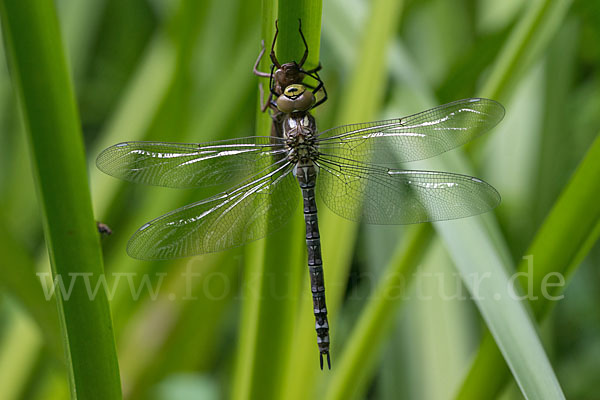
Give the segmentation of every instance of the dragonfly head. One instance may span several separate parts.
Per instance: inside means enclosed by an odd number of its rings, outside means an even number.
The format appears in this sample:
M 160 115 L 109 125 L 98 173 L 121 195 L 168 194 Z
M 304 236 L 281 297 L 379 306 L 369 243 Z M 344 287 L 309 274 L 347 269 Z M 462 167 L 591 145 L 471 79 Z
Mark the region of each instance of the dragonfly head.
M 308 111 L 315 103 L 315 98 L 312 92 L 306 89 L 306 87 L 300 84 L 293 84 L 286 87 L 282 95 L 277 98 L 277 108 L 282 112 L 286 114 L 297 112 Z
M 275 81 L 281 88 L 285 88 L 290 85 L 296 82 L 303 82 L 304 74 L 301 70 L 300 66 L 294 61 L 293 62 L 285 63 L 281 65 L 281 67 L 276 70 L 273 77 Z

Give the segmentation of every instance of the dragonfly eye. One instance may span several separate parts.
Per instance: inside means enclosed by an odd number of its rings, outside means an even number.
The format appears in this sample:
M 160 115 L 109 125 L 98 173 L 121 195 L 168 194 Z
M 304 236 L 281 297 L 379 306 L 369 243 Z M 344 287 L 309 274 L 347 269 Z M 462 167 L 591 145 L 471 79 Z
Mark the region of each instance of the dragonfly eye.
M 293 84 L 286 87 L 283 94 L 278 97 L 277 102 L 277 106 L 280 111 L 287 114 L 294 112 L 309 110 L 315 103 L 315 98 L 312 92 L 308 91 L 302 84 Z

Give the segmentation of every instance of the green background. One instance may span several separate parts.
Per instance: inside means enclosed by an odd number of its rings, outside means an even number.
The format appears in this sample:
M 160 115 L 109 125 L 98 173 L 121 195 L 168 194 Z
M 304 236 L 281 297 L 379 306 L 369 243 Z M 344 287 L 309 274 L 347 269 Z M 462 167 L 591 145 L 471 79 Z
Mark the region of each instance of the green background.
M 600 228 L 600 3 L 596 1 L 354 0 L 305 1 L 293 6 L 255 0 L 146 0 L 24 1 L 39 11 L 37 26 L 27 19 L 27 7 L 17 10 L 18 1 L 2 0 L 1 5 L 5 59 L 0 72 L 0 399 L 64 399 L 76 390 L 81 398 L 125 397 L 129 399 L 248 398 L 265 399 L 348 398 L 399 399 L 564 398 L 593 399 L 600 391 L 599 248 L 596 242 Z M 300 16 L 311 48 L 310 65 L 320 61 L 330 100 L 314 112 L 319 128 L 403 116 L 458 99 L 479 96 L 500 100 L 507 112 L 499 127 L 469 145 L 414 168 L 430 168 L 474 175 L 492 184 L 502 194 L 502 203 L 493 213 L 465 220 L 414 227 L 371 226 L 344 221 L 319 204 L 320 222 L 332 341 L 332 371 L 319 371 L 300 210 L 291 223 L 271 238 L 225 252 L 172 261 L 144 262 L 130 259 L 125 252 L 127 240 L 140 225 L 173 209 L 216 193 L 219 189 L 179 190 L 134 185 L 103 175 L 93 164 L 100 150 L 112 144 L 132 140 L 200 142 L 268 133 L 270 120 L 258 112 L 258 79 L 251 72 L 263 38 L 269 47 L 277 15 L 283 32 L 277 53 L 282 61 L 298 47 L 295 22 Z M 87 173 L 95 219 L 107 223 L 115 233 L 100 240 L 109 290 L 111 318 L 99 299 L 94 311 L 85 300 L 58 305 L 54 297 L 46 301 L 38 275 L 65 268 L 58 260 L 51 269 L 45 238 L 58 231 L 52 217 L 68 228 L 80 210 L 42 204 L 44 182 L 56 178 L 54 195 L 70 197 L 58 178 L 44 173 L 65 164 L 79 171 L 81 188 L 86 188 L 83 171 Z M 63 117 L 71 124 L 48 127 L 45 140 L 81 157 L 83 140 L 87 165 L 34 148 L 52 114 L 44 104 L 69 104 L 73 89 L 78 111 Z M 537 301 L 509 301 L 505 282 L 515 276 Z M 561 301 L 544 300 L 541 281 L 552 272 L 560 273 L 566 284 L 549 291 Z M 73 249 L 74 257 L 87 255 L 75 242 L 53 240 L 52 249 Z M 64 51 L 40 58 L 34 50 L 59 48 L 62 40 Z M 76 140 L 60 139 L 61 126 L 68 126 Z M 41 43 L 26 42 L 39 32 L 48 40 Z M 23 99 L 34 99 L 33 106 L 22 109 Z M 483 279 L 476 297 L 474 277 Z M 53 77 L 71 77 L 72 85 Z M 113 364 L 115 346 L 119 368 Z

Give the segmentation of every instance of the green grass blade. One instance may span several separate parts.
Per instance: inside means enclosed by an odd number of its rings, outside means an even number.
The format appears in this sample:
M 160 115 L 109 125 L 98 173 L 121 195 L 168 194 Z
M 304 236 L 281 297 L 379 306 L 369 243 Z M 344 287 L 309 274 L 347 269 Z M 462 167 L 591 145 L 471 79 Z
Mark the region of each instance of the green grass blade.
M 532 308 L 535 314 L 539 318 L 543 317 L 554 304 L 543 291 L 545 286 L 544 279 L 551 274 L 559 273 L 570 276 L 588 252 L 598 238 L 597 225 L 600 221 L 600 203 L 598 199 L 600 188 L 600 132 L 594 142 L 575 172 L 540 229 L 525 255 L 533 255 L 533 261 L 535 268 L 533 279 L 533 296 L 540 299 L 532 302 Z M 565 288 L 561 285 L 547 290 L 550 297 L 557 297 Z M 527 271 L 528 261 L 524 259 L 519 266 L 519 272 Z M 520 284 L 527 289 L 527 281 L 522 279 Z
M 99 23 L 106 5 L 106 0 L 91 0 L 84 2 L 58 2 L 57 4 L 59 17 L 61 21 L 65 46 L 69 55 L 70 63 L 76 87 L 81 76 L 83 75 L 85 64 L 88 60 L 92 49 L 92 43 L 99 27 Z
M 25 314 L 19 312 L 20 308 L 16 307 L 10 298 L 4 298 L 0 305 L 0 313 L 2 320 L 2 344 L 0 348 L 0 383 L 3 399 L 19 399 L 26 398 L 26 394 L 31 384 L 31 371 L 38 362 L 39 354 L 43 346 L 42 336 L 31 319 Z
M 88 274 L 93 289 L 103 273 L 102 260 L 98 234 L 93 216 L 86 172 L 85 156 L 77 112 L 54 5 L 51 1 L 27 1 L 5 0 L 0 3 L 0 15 L 13 80 L 20 102 L 29 141 L 44 219 L 44 229 L 54 277 L 61 277 L 68 283 L 73 273 Z M 74 285 L 70 298 L 57 296 L 66 350 L 72 397 L 91 399 L 119 399 L 122 395 L 109 306 L 104 292 L 100 290 L 94 299 L 90 299 L 85 285 L 80 281 Z
M 483 96 L 499 99 L 504 99 L 508 98 L 525 70 L 536 60 L 557 30 L 569 7 L 570 1 L 559 2 L 539 1 L 531 6 L 512 33 L 501 53 L 481 92 Z M 476 358 L 460 390 L 457 399 L 473 399 L 493 397 L 499 393 L 508 379 L 509 375 L 509 370 L 491 334 L 487 332 L 482 341 Z
M 285 62 L 292 60 L 299 61 L 303 56 L 305 49 L 298 32 L 299 19 L 302 21 L 302 31 L 306 39 L 309 50 L 308 58 L 303 69 L 311 69 L 317 66 L 319 62 L 321 27 L 322 1 L 306 1 L 280 1 L 278 9 L 278 22 L 280 29 L 277 46 L 277 55 L 280 61 Z
M 531 4 L 511 34 L 499 55 L 485 84 L 480 92 L 482 96 L 501 101 L 505 101 L 515 85 L 532 64 L 535 61 L 539 59 L 541 53 L 558 29 L 571 4 L 571 0 L 537 0 Z
M 259 49 L 258 35 L 243 35 L 238 43 L 233 42 L 228 34 L 239 24 L 220 8 L 215 8 L 206 20 L 209 26 L 200 23 L 202 29 L 196 41 L 192 41 L 185 47 L 177 46 L 180 52 L 196 52 L 203 56 L 194 60 L 204 64 L 206 59 L 212 60 L 215 51 L 220 58 L 237 60 L 230 69 L 216 69 L 215 74 L 207 75 L 202 67 L 194 64 L 190 67 L 180 61 L 177 66 L 178 71 L 191 69 L 196 76 L 195 85 L 178 83 L 158 100 L 153 97 L 153 104 L 160 103 L 158 111 L 147 110 L 154 116 L 150 129 L 156 139 L 183 142 L 206 141 L 253 134 L 245 122 L 248 113 L 245 109 L 251 90 L 254 96 L 257 81 L 251 78 L 251 68 Z M 171 336 L 181 335 L 179 329 L 189 329 L 188 334 L 201 343 L 170 342 L 170 336 L 161 337 L 163 348 L 158 346 L 149 351 L 144 347 L 147 343 L 145 337 L 136 337 L 128 334 L 132 329 L 139 330 L 136 315 L 146 315 L 146 310 L 162 308 L 144 294 L 143 301 L 131 301 L 131 294 L 127 289 L 127 285 L 122 285 L 111 305 L 120 312 L 115 315 L 115 329 L 126 334 L 120 340 L 121 348 L 127 348 L 121 355 L 121 368 L 128 381 L 133 395 L 146 399 L 151 381 L 161 379 L 161 375 L 183 370 L 187 364 L 202 370 L 205 365 L 213 361 L 211 355 L 219 350 L 220 335 L 213 335 L 221 317 L 218 303 L 204 308 L 196 300 L 189 304 L 175 304 L 165 299 L 170 308 L 177 308 L 170 314 L 179 315 L 174 325 L 164 329 Z M 206 197 L 205 191 L 192 192 L 158 189 L 149 196 L 142 196 L 136 200 L 136 217 L 129 220 L 115 219 L 115 223 L 121 223 L 119 230 L 111 239 L 120 233 L 124 241 L 145 220 L 187 203 Z M 235 257 L 236 251 L 220 253 L 218 257 L 209 256 L 171 262 L 141 263 L 128 257 L 123 249 L 107 259 L 107 263 L 120 272 L 129 271 L 138 274 L 149 272 L 153 275 L 158 271 L 168 271 L 169 276 L 180 276 L 177 272 L 183 263 L 201 260 L 202 270 L 226 271 L 226 262 L 222 257 L 232 258 L 236 268 L 239 264 L 239 259 Z M 180 13 L 176 23 L 197 26 L 197 12 Z M 180 98 L 195 97 L 188 106 L 182 107 L 177 104 Z M 128 130 L 121 130 L 113 142 L 128 139 Z M 235 115 L 242 122 L 240 126 L 231 127 L 231 115 Z M 178 76 L 173 76 L 173 82 L 190 79 L 180 72 Z M 145 94 L 142 81 L 134 87 L 140 90 L 140 99 Z M 161 51 L 167 61 L 171 61 L 171 52 Z M 244 22 L 256 20 L 244 12 Z M 252 32 L 258 25 L 245 25 Z M 157 54 L 153 59 L 160 65 L 160 58 Z M 124 115 L 126 110 L 120 110 L 118 115 Z M 202 4 L 188 0 L 188 4 Z M 152 74 L 143 74 L 151 80 Z M 192 94 L 196 91 L 200 92 L 197 97 Z M 139 352 L 143 352 L 145 357 L 139 357 Z M 158 68 L 159 72 L 170 71 Z M 145 80 L 146 86 L 153 83 Z M 160 46 L 156 50 L 167 50 Z M 173 108 L 183 112 L 172 112 Z M 136 105 L 134 101 L 125 104 Z M 202 326 L 195 329 L 194 324 Z M 238 133 L 240 127 L 245 129 Z M 185 321 L 186 316 L 192 320 Z M 177 347 L 174 351 L 170 346 Z
M 563 399 L 564 396 L 537 334 L 535 327 L 531 321 L 523 304 L 511 296 L 509 275 L 501 257 L 494 247 L 493 241 L 480 220 L 470 221 L 450 221 L 436 226 L 436 230 L 442 237 L 471 294 L 475 300 L 488 328 L 494 333 L 494 338 L 501 348 L 505 359 L 526 398 L 539 399 Z
M 186 259 L 180 260 L 178 265 L 171 265 L 169 273 L 175 272 L 178 278 L 169 283 L 167 293 L 181 293 L 181 287 L 186 287 L 185 292 L 178 301 L 170 300 L 166 294 L 157 300 L 147 300 L 142 308 L 146 310 L 159 308 L 166 314 L 177 315 L 177 320 L 162 339 L 161 345 L 148 351 L 147 330 L 151 328 L 157 316 L 149 312 L 136 313 L 148 316 L 140 325 L 148 329 L 139 329 L 133 334 L 126 335 L 121 358 L 121 367 L 125 370 L 125 359 L 129 360 L 130 365 L 136 363 L 129 371 L 130 393 L 129 397 L 133 399 L 150 399 L 149 393 L 154 389 L 153 384 L 185 370 L 195 371 L 200 374 L 208 372 L 213 365 L 222 362 L 234 348 L 226 343 L 227 355 L 223 354 L 223 340 L 220 329 L 215 328 L 223 324 L 223 317 L 231 307 L 233 298 L 238 292 L 240 258 L 231 256 L 230 252 L 199 257 L 193 262 Z
M 369 34 L 364 36 L 357 53 L 362 55 L 347 85 L 348 90 L 339 96 L 342 101 L 339 109 L 343 110 L 338 119 L 338 125 L 369 120 L 377 117 L 380 105 L 383 100 L 387 76 L 385 72 L 387 49 L 394 32 L 394 25 L 400 13 L 402 4 L 398 1 L 380 0 L 371 4 L 370 16 L 364 28 Z M 323 254 L 324 275 L 328 310 L 330 318 L 332 349 L 332 369 L 335 373 L 339 367 L 337 355 L 341 353 L 338 346 L 335 324 L 345 289 L 357 233 L 358 224 L 344 219 L 336 215 L 320 202 L 318 208 Z M 288 390 L 286 394 L 288 399 L 302 399 L 312 397 L 314 387 L 304 384 L 314 380 L 316 374 L 322 374 L 314 365 L 312 357 L 306 356 L 317 352 L 314 330 L 314 319 L 312 315 L 312 304 L 309 291 L 304 292 L 296 335 L 294 339 L 295 347 L 293 361 L 287 380 L 286 386 Z
M 233 378 L 232 399 L 242 399 L 251 398 L 251 393 L 257 390 L 253 383 L 253 374 L 256 358 L 260 357 L 258 345 L 259 328 L 258 317 L 261 305 L 260 300 L 257 294 L 262 288 L 261 275 L 264 262 L 264 244 L 262 240 L 248 245 L 246 251 L 247 257 L 245 265 L 245 281 L 250 283 L 246 283 L 242 288 L 243 300 L 239 339 L 235 369 Z M 265 54 L 270 50 L 270 39 L 274 34 L 274 22 L 276 18 L 277 4 L 274 0 L 262 0 L 261 39 L 265 48 Z M 270 134 L 271 124 L 271 118 L 258 110 L 256 120 L 256 134 L 266 136 Z M 262 59 L 258 67 L 260 71 L 270 71 L 270 65 L 269 56 Z M 269 90 L 267 81 L 263 79 L 262 86 L 265 92 Z M 263 100 L 258 93 L 258 104 Z
M 46 345 L 51 349 L 55 356 L 59 357 L 63 355 L 62 348 L 59 321 L 55 304 L 46 301 L 40 287 L 40 280 L 35 274 L 35 262 L 23 244 L 19 242 L 3 223 L 0 223 L 0 253 L 4 254 L 0 271 L 0 287 L 14 296 L 33 317 L 46 338 Z
M 424 253 L 434 233 L 430 224 L 422 224 L 414 227 L 406 236 L 405 246 L 399 247 L 386 268 L 383 276 L 368 303 L 363 310 L 360 318 L 346 343 L 325 398 L 330 399 L 346 399 L 364 393 L 372 367 L 379 354 L 379 347 L 384 343 L 382 339 L 388 331 L 386 328 L 395 317 L 394 306 L 402 300 L 406 286 L 407 277 L 412 276 Z
M 552 16 L 553 20 L 551 24 L 544 20 L 535 19 L 535 28 L 529 27 L 528 35 L 521 34 L 513 37 L 520 39 L 512 39 L 511 44 L 515 49 L 504 52 L 504 59 L 498 62 L 484 90 L 485 96 L 508 98 L 510 93 L 515 87 L 520 75 L 515 73 L 515 65 L 519 66 L 528 64 L 525 56 L 529 56 L 526 52 L 513 50 L 519 48 L 526 48 L 530 49 L 533 43 L 541 48 L 545 42 L 539 39 L 545 37 L 535 30 L 543 27 L 547 30 L 551 28 L 555 29 L 561 14 L 561 7 L 557 7 L 552 12 L 540 14 L 546 18 Z M 546 374 L 539 373 L 539 368 L 522 368 L 528 361 L 519 356 L 519 351 L 512 350 L 505 353 L 514 367 L 516 365 L 516 377 L 524 385 L 526 393 L 534 393 L 549 390 L 551 395 L 562 396 L 555 377 L 539 344 L 539 340 L 531 323 L 527 319 L 522 310 L 512 304 L 513 308 L 516 312 L 512 317 L 520 316 L 525 330 L 531 333 L 526 339 L 537 349 L 535 359 L 542 362 Z M 477 249 L 483 246 L 491 250 L 495 260 L 495 266 L 494 277 L 498 273 L 502 274 L 502 261 L 510 258 L 502 254 L 503 248 L 493 250 L 493 244 L 489 240 L 495 237 L 500 238 L 499 234 L 490 231 L 482 235 L 486 230 L 472 226 L 470 230 L 467 225 L 463 226 L 469 233 L 458 230 L 453 231 L 451 222 L 446 229 L 446 234 L 442 234 L 448 247 L 452 250 L 454 260 L 461 270 L 463 277 L 472 268 L 478 269 L 474 262 L 475 254 L 471 260 L 466 257 L 459 257 L 463 253 L 468 255 L 471 249 Z M 502 325 L 497 319 L 501 319 L 501 307 L 491 307 L 492 313 L 496 312 L 495 317 L 486 316 L 488 322 L 492 320 L 495 324 Z M 505 337 L 496 336 L 496 339 L 510 345 L 511 335 L 500 330 L 500 335 Z M 469 248 L 461 248 L 458 237 L 471 242 Z M 453 169 L 439 165 L 435 169 Z M 527 344 L 521 343 L 521 348 L 527 348 Z M 489 398 L 489 396 L 478 397 L 472 398 Z M 487 381 L 480 381 L 483 386 Z M 495 292 L 487 293 L 488 297 Z M 490 308 L 485 312 L 489 314 Z M 544 35 L 549 35 L 548 30 Z M 438 227 L 438 231 L 444 231 Z
M 526 398 L 541 399 L 563 399 L 564 395 L 539 338 L 535 324 L 531 319 L 524 304 L 513 293 L 514 278 L 508 273 L 514 269 L 510 264 L 510 257 L 497 238 L 501 238 L 498 227 L 489 219 L 478 217 L 461 220 L 435 223 L 436 230 L 442 238 L 449 253 L 463 280 L 493 336 L 521 391 Z M 468 171 L 465 165 L 466 161 L 457 151 L 438 158 L 421 163 L 420 168 L 437 170 Z
M 600 174 L 600 133 L 535 237 L 526 254 L 533 257 L 533 272 L 529 276 L 530 282 L 523 281 L 524 276 L 519 276 L 523 288 L 531 287 L 531 294 L 536 300 L 531 302 L 535 317 L 541 321 L 555 302 L 549 300 L 548 294 L 553 299 L 564 289 L 564 285 L 553 287 L 545 285 L 543 281 L 557 283 L 547 277 L 570 275 L 597 240 L 600 233 L 598 229 L 600 222 L 600 204 L 597 200 L 597 194 L 600 190 L 600 182 L 597 178 Z M 509 373 L 499 350 L 489 332 L 483 339 L 474 362 L 457 397 L 462 400 L 494 397 L 501 391 L 508 379 Z M 519 266 L 519 273 L 527 273 L 528 267 L 526 259 Z M 541 292 L 543 287 L 547 291 L 547 295 Z
M 247 246 L 247 259 L 243 295 L 244 301 L 242 313 L 241 336 L 234 381 L 233 399 L 255 398 L 266 399 L 279 399 L 284 388 L 283 379 L 290 351 L 290 338 L 294 332 L 299 290 L 306 279 L 305 252 L 302 219 L 299 206 L 290 224 L 264 240 Z M 305 49 L 298 33 L 298 20 L 302 19 L 302 30 L 309 43 L 318 43 L 320 35 L 320 1 L 312 1 L 280 2 L 278 10 L 274 2 L 263 1 L 262 18 L 262 32 L 267 53 L 259 66 L 261 71 L 269 71 L 270 63 L 268 55 L 275 30 L 275 16 L 278 11 L 279 35 L 277 39 L 277 58 L 282 63 L 300 59 Z M 271 131 L 271 119 L 269 115 L 257 110 L 257 134 L 269 135 Z M 310 60 L 318 59 L 318 47 L 311 48 Z M 261 79 L 264 91 L 268 92 L 268 80 Z M 317 362 L 317 356 L 315 352 L 315 367 Z
M 92 191 L 95 200 L 94 207 L 96 214 L 100 219 L 105 217 L 117 191 L 123 186 L 123 182 L 117 180 L 110 176 L 99 171 L 95 163 L 96 156 L 104 149 L 123 140 L 136 140 L 142 140 L 152 122 L 152 116 L 156 115 L 157 111 L 168 90 L 175 68 L 175 50 L 164 32 L 156 35 L 149 45 L 146 53 L 132 81 L 121 98 L 121 103 L 112 117 L 106 124 L 106 128 L 90 152 L 92 156 L 89 163 L 92 186 Z
M 518 379 L 525 382 L 526 392 L 531 393 L 537 390 L 547 389 L 554 394 L 558 393 L 560 397 L 560 390 L 546 358 L 540 346 L 532 324 L 528 322 L 522 309 L 518 307 L 514 308 L 519 310 L 514 314 L 520 316 L 521 320 L 528 331 L 531 332 L 527 339 L 532 343 L 537 355 L 535 359 L 541 361 L 547 373 L 547 378 L 541 374 L 531 373 L 534 369 L 527 370 L 522 368 L 518 370 L 519 375 Z M 499 89 L 495 89 L 498 93 L 502 93 L 503 96 L 507 96 L 517 80 L 517 75 L 511 75 L 510 63 L 498 63 L 503 65 L 502 69 L 495 69 L 499 72 L 506 74 L 509 78 L 498 83 L 488 83 L 487 87 L 495 86 Z M 487 235 L 475 234 L 476 229 L 473 228 L 470 234 L 463 233 L 462 239 L 471 238 L 481 245 L 489 247 L 491 243 L 488 239 Z M 461 259 L 460 266 L 463 272 L 463 276 L 467 276 L 464 273 L 474 266 L 473 260 Z M 498 272 L 502 272 L 502 260 L 509 258 L 493 250 L 492 254 L 496 254 L 496 264 Z M 464 251 L 468 252 L 469 250 L 462 248 L 459 243 L 447 243 L 448 246 L 455 249 L 455 262 L 457 262 L 456 255 Z M 454 234 L 442 235 L 448 239 L 456 238 L 462 236 L 455 232 Z M 524 60 L 517 57 L 525 57 L 524 53 L 520 52 L 516 54 L 517 63 Z M 511 351 L 510 357 L 514 357 L 518 355 L 518 351 Z M 446 169 L 451 170 L 453 169 L 442 166 L 434 169 Z M 529 40 L 529 37 L 520 36 L 520 40 Z M 537 384 L 531 384 L 530 379 L 537 380 Z M 498 321 L 498 314 L 493 318 L 495 323 Z M 506 343 L 509 336 L 500 339 Z M 475 248 L 479 247 L 471 242 L 471 247 Z M 361 360 L 368 363 L 368 357 Z M 500 308 L 491 307 L 497 311 L 500 311 Z M 549 380 L 550 384 L 546 384 L 545 378 Z M 491 236 L 501 237 L 497 234 Z M 520 364 L 518 359 L 515 364 Z M 556 11 L 552 15 L 557 16 Z M 526 347 L 522 342 L 521 346 Z M 514 359 L 512 364 L 515 365 Z M 525 365 L 525 362 L 520 365 Z M 545 26 L 553 25 L 547 24 Z M 452 230 L 451 227 L 448 232 Z

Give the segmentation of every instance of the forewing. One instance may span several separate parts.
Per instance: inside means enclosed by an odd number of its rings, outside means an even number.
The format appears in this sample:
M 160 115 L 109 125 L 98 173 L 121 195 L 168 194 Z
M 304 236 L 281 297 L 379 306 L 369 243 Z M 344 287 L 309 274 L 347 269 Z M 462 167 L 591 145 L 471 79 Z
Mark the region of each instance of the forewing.
M 354 163 L 328 157 L 319 159 L 318 164 L 320 168 L 317 185 L 317 189 L 326 205 L 337 214 L 347 219 L 375 224 L 407 224 L 455 219 L 471 216 L 489 211 L 499 204 L 500 196 L 494 188 L 482 180 L 468 176 L 442 172 L 395 170 L 379 166 Z
M 127 249 L 130 256 L 140 259 L 168 259 L 226 250 L 263 237 L 282 226 L 290 217 L 297 204 L 299 192 L 298 186 L 292 173 L 292 166 L 287 162 L 278 164 L 277 169 L 253 180 L 242 183 L 232 190 L 170 212 L 142 226 L 130 239 Z
M 319 150 L 326 154 L 333 154 L 358 161 L 385 164 L 414 161 L 428 158 L 465 144 L 498 124 L 504 115 L 504 107 L 495 101 L 481 98 L 471 98 L 453 102 L 404 118 L 341 126 L 322 132 L 319 137 Z
M 108 174 L 125 180 L 152 185 L 179 188 L 189 188 L 207 186 L 238 181 L 251 176 L 274 162 L 273 156 L 277 157 L 285 151 L 283 143 L 279 140 L 267 137 L 250 137 L 246 138 L 195 144 L 155 142 L 125 142 L 114 145 L 104 150 L 97 158 L 97 165 L 99 169 Z

